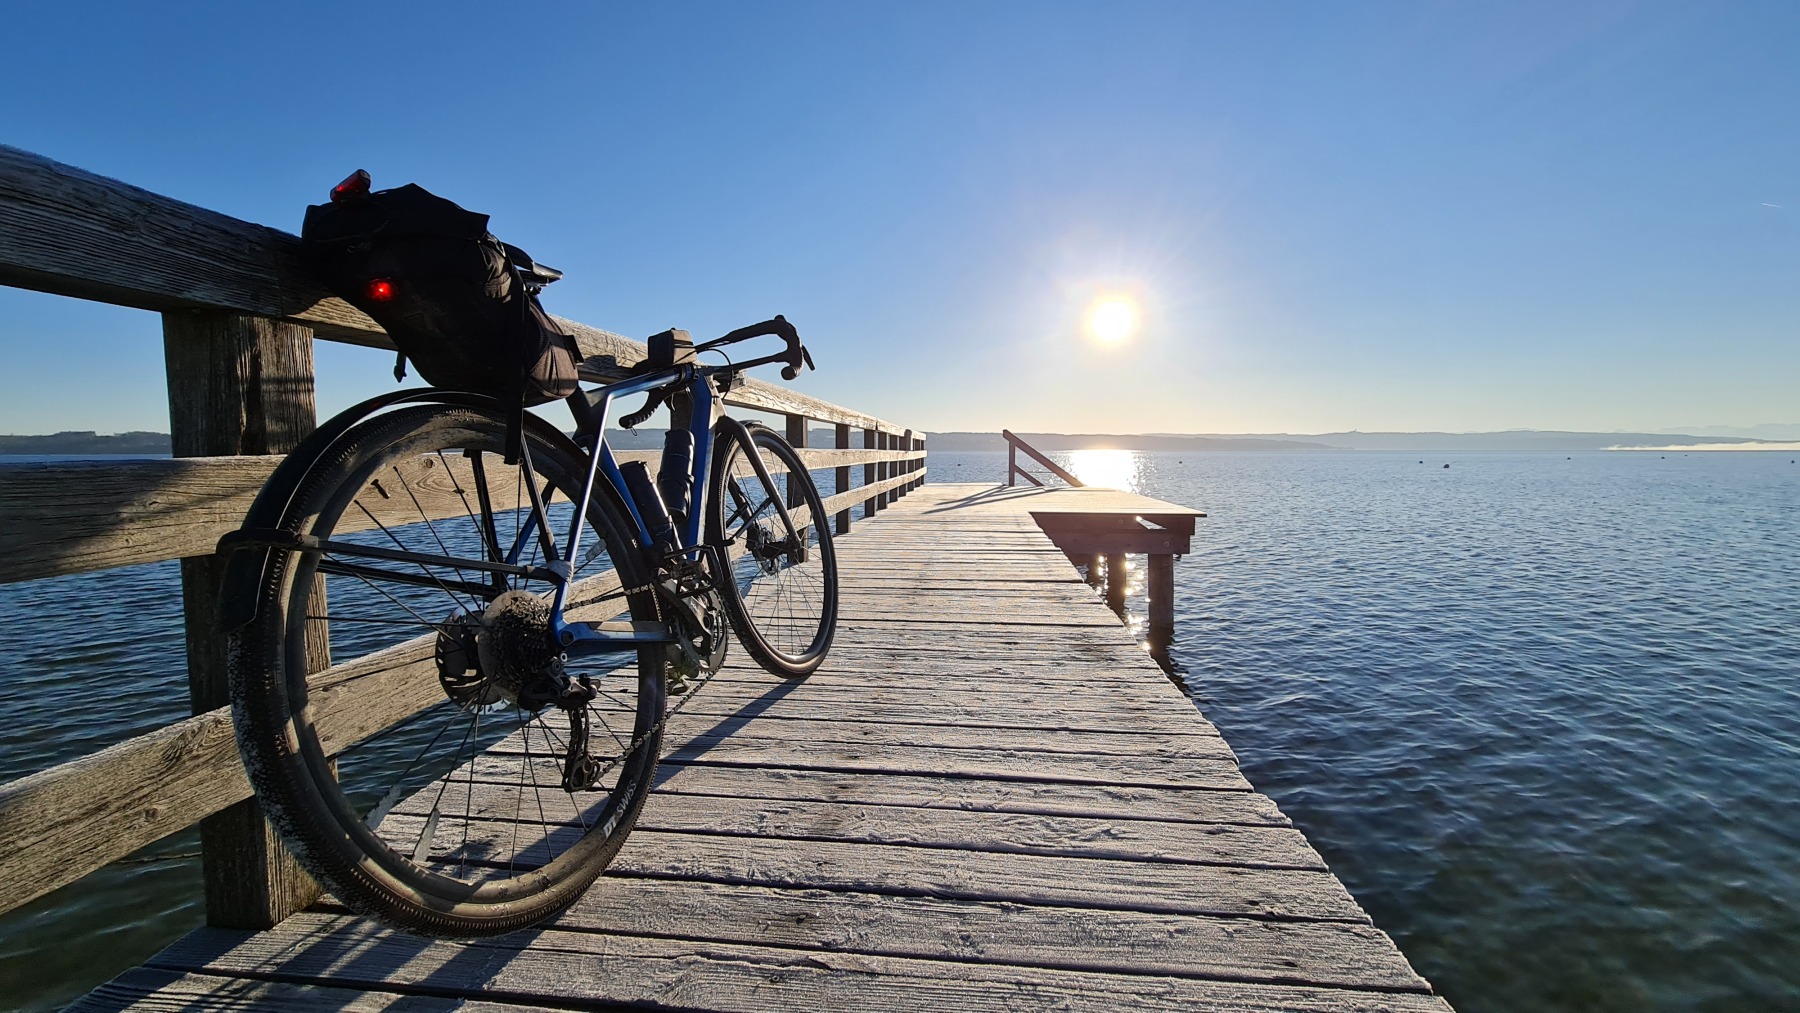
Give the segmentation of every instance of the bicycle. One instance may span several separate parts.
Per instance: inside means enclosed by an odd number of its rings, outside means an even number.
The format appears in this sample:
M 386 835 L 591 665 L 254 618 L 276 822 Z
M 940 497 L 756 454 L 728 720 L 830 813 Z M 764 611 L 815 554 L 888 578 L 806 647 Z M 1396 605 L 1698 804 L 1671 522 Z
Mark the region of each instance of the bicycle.
M 537 416 L 484 395 L 428 388 L 374 397 L 324 424 L 275 470 L 240 529 L 220 541 L 227 560 L 221 617 L 239 745 L 258 800 L 306 869 L 348 907 L 417 934 L 462 937 L 498 934 L 533 925 L 567 908 L 603 873 L 637 820 L 653 778 L 671 693 L 719 670 L 731 631 L 762 668 L 790 678 L 810 674 L 827 654 L 836 624 L 838 578 L 828 516 L 802 458 L 775 432 L 722 414 L 722 399 L 750 369 L 781 362 L 786 380 L 812 361 L 793 327 L 779 316 L 696 346 L 675 330 L 649 340 L 649 357 L 624 378 L 570 397 L 579 427 L 571 438 Z M 604 436 L 615 402 L 638 393 L 649 397 L 619 424 L 634 428 L 666 402 L 674 418 L 655 482 L 641 461 L 620 462 Z M 784 351 L 738 363 L 702 364 L 697 356 L 764 335 L 784 338 Z M 585 365 L 584 382 L 616 378 Z

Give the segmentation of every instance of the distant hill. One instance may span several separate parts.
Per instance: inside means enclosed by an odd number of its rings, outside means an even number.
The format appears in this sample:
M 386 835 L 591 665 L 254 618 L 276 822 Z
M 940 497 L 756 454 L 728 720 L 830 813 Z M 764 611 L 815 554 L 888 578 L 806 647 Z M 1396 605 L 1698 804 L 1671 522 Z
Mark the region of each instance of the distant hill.
M 1652 447 L 1682 444 L 1753 444 L 1759 441 L 1740 437 L 1702 436 L 1678 433 L 1647 433 L 1512 430 L 1497 432 L 1463 433 L 1431 432 L 1341 432 L 1307 435 L 1257 434 L 1260 438 L 1314 441 L 1339 449 L 1370 451 L 1440 452 L 1557 452 L 1605 450 L 1617 447 Z
M 1673 431 L 1681 433 L 1690 433 L 1696 436 L 1719 436 L 1744 437 L 1758 440 L 1777 441 L 1793 441 L 1800 440 L 1800 423 L 1783 424 L 1771 423 L 1764 423 L 1751 426 L 1680 426 L 1672 427 Z
M 1138 435 L 1017 433 L 1020 438 L 1039 450 L 1054 451 L 1085 449 L 1124 449 L 1154 451 L 1323 451 L 1343 449 L 1302 437 L 1279 437 L 1211 435 L 1206 436 L 1167 434 Z M 1005 451 L 1008 444 L 999 433 L 947 432 L 929 434 L 927 440 L 928 450 L 946 452 Z
M 50 435 L 0 435 L 0 455 L 166 455 L 171 453 L 171 439 L 168 434 L 137 431 L 102 436 L 92 431 L 66 431 Z
M 1454 433 L 1340 432 L 1317 434 L 1173 434 L 1107 435 L 1020 433 L 1021 438 L 1041 450 L 1101 449 L 1220 451 L 1322 451 L 1453 452 L 1553 452 L 1598 451 L 1622 447 L 1657 447 L 1677 445 L 1757 445 L 1760 441 L 1741 437 L 1692 435 L 1683 433 L 1610 433 L 1518 430 L 1480 433 Z M 947 432 L 929 435 L 928 448 L 939 451 L 1005 451 L 1006 443 L 998 433 Z

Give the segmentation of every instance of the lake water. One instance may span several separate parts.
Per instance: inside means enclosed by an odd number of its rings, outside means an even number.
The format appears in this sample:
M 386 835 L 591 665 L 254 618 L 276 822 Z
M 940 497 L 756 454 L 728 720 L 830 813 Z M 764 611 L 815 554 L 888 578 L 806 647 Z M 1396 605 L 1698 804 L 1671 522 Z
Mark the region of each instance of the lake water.
M 1198 703 L 1232 743 L 1254 785 L 1276 798 L 1415 965 L 1461 1010 L 1750 1010 L 1800 1007 L 1800 734 L 1800 465 L 1767 453 L 1405 456 L 1388 454 L 1156 454 L 1084 452 L 1053 455 L 1083 475 L 1205 510 L 1191 555 L 1178 564 L 1176 660 Z M 0 781 L 91 751 L 186 715 L 176 566 L 164 564 L 0 588 Z M 191 834 L 157 843 L 139 863 L 114 866 L 0 920 L 0 1003 L 50 1009 L 145 957 L 201 920 Z M 1004 476 L 1004 454 L 932 454 L 933 481 L 994 481 Z
M 1390 454 L 1150 454 L 1085 452 L 1052 455 L 1081 473 L 1205 511 L 1190 555 L 1177 564 L 1177 631 L 1173 653 L 1196 700 L 1234 747 L 1251 782 L 1278 801 L 1420 971 L 1460 1010 L 1763 1010 L 1800 1008 L 1800 464 L 1770 453 L 1405 456 Z M 931 460 L 937 480 L 998 480 L 1005 455 L 942 455 Z

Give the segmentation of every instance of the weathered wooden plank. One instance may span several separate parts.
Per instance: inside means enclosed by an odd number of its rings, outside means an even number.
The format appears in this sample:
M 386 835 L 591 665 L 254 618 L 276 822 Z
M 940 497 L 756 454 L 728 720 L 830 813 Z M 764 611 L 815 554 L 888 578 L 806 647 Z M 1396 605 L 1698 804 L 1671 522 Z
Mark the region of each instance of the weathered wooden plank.
M 734 684 L 714 682 L 670 724 L 672 733 L 703 725 L 716 735 L 740 730 L 754 736 L 787 738 L 869 736 L 952 748 L 975 737 L 1005 748 L 1148 755 L 1148 751 L 1200 748 L 1222 755 L 1227 751 L 1222 739 L 1191 707 L 1150 705 L 1119 709 L 1109 708 L 1103 694 L 1093 694 L 1073 704 L 1061 699 L 1036 707 L 1022 697 L 1018 703 L 969 701 L 933 702 L 929 693 L 915 693 L 898 702 L 870 702 L 849 693 L 757 699 L 721 695 Z
M 693 706 L 711 713 L 724 706 L 749 708 L 745 715 L 764 712 L 845 720 L 864 720 L 863 707 L 912 707 L 923 716 L 910 723 L 991 724 L 1017 727 L 1016 719 L 1043 712 L 1056 715 L 1042 725 L 1052 728 L 1074 720 L 1088 728 L 1116 706 L 1122 719 L 1144 714 L 1167 714 L 1171 720 L 1155 731 L 1213 731 L 1185 696 L 1171 684 L 1117 702 L 1107 699 L 1135 688 L 1134 681 L 1160 677 L 1160 673 L 1127 672 L 1118 677 L 1091 676 L 1053 663 L 1006 672 L 993 669 L 1006 663 L 999 658 L 948 668 L 900 666 L 870 654 L 864 670 L 843 669 L 817 673 L 800 689 L 787 689 L 740 667 L 726 667 L 695 699 Z M 990 706 L 1007 719 L 982 723 L 980 717 Z M 988 683 L 964 692 L 957 682 L 980 679 Z
M 1295 829 L 1278 827 L 1115 820 L 798 801 L 780 802 L 708 796 L 673 796 L 643 816 L 634 834 L 652 831 L 742 840 L 739 851 L 778 847 L 805 856 L 815 852 L 814 844 L 922 847 L 971 855 L 1012 855 L 1144 862 L 1195 867 L 1194 876 L 1208 877 L 1212 868 L 1325 871 L 1324 864 Z M 510 861 L 544 863 L 576 843 L 591 814 L 566 795 L 499 778 L 498 783 L 457 779 L 403 802 L 385 817 L 381 832 L 404 845 L 418 840 L 431 814 L 433 860 L 457 864 L 503 854 Z M 540 775 L 555 776 L 555 763 L 532 763 Z
M 272 229 L 257 226 L 10 147 L 0 145 L 0 284 L 148 309 L 221 308 L 273 317 L 292 316 L 325 297 L 321 291 L 291 283 L 292 295 L 283 295 L 282 276 L 297 276 L 297 241 Z
M 823 513 L 827 516 L 859 504 L 872 501 L 885 492 L 901 484 L 897 479 L 886 479 L 873 483 L 857 487 L 849 492 L 822 498 Z M 802 506 L 791 514 L 795 524 L 801 526 L 810 523 L 810 508 Z
M 720 795 L 755 799 L 832 801 L 923 808 L 1177 822 L 1286 826 L 1290 823 L 1269 798 L 1250 791 L 1008 781 L 914 775 L 851 774 L 766 767 L 712 767 L 696 765 L 664 765 L 657 774 L 658 793 Z
M 0 584 L 154 562 L 209 553 L 221 535 L 240 526 L 253 498 L 281 458 L 277 455 L 131 461 L 0 464 Z M 454 494 L 453 481 L 468 489 L 472 480 L 466 461 L 452 459 L 453 473 L 434 475 L 424 467 L 436 459 L 427 457 L 406 475 L 426 474 L 420 489 L 428 519 L 462 516 L 467 507 Z M 400 499 L 369 503 L 384 524 L 420 519 L 410 502 Z M 496 502 L 510 502 L 509 469 L 488 472 Z M 364 530 L 374 525 L 358 512 L 346 514 L 341 531 Z M 653 466 L 660 454 L 653 452 L 621 452 L 620 460 L 645 460 Z M 849 500 L 880 491 L 851 490 Z
M 794 769 L 947 775 L 1016 780 L 1139 785 L 1154 787 L 1206 787 L 1240 789 L 1249 787 L 1233 761 L 1212 758 L 1174 758 L 1149 766 L 1125 757 L 1097 755 L 1067 755 L 1051 766 L 1040 753 L 991 749 L 936 750 L 928 747 L 887 746 L 864 748 L 834 743 L 817 745 L 769 740 L 726 739 L 702 741 L 667 752 L 663 762 L 717 765 L 773 765 Z
M 1119 623 L 1074 626 L 1059 624 L 1043 625 L 1012 621 L 1003 616 L 995 622 L 920 623 L 921 636 L 905 638 L 908 645 L 922 649 L 992 651 L 1002 649 L 1015 649 L 1026 654 L 1051 654 L 1059 650 L 1074 650 L 1091 647 L 1112 649 L 1136 644 L 1125 627 Z M 840 619 L 839 631 L 848 638 L 863 634 L 895 633 L 894 623 L 857 617 Z
M 1386 935 L 1372 926 L 1349 923 L 1311 923 L 1049 907 L 815 890 L 781 890 L 737 885 L 606 878 L 555 923 L 558 928 L 622 935 L 669 937 L 819 951 L 1119 973 L 1315 985 L 1421 993 L 1429 990 Z
M 281 456 L 270 455 L 118 462 L 0 465 L 0 570 L 0 583 L 210 554 L 220 536 L 241 526 L 247 508 Z M 382 476 L 394 490 L 392 497 L 366 496 L 358 500 L 370 513 L 354 509 L 343 514 L 336 535 L 372 529 L 377 522 L 390 526 L 464 516 L 471 508 L 473 474 L 467 459 L 436 455 L 405 462 Z M 491 468 L 487 481 L 495 503 L 515 503 L 517 471 Z
M 46 464 L 0 464 L 0 583 L 160 561 L 210 552 L 220 535 L 241 525 L 254 495 L 280 460 L 279 456 Z
M 0 910 L 20 906 L 250 795 L 238 758 L 228 709 L 221 709 L 174 724 L 76 760 L 0 786 L 0 853 L 8 856 L 0 865 Z
M 847 408 L 751 377 L 746 377 L 740 386 L 736 387 L 722 399 L 729 405 L 762 410 L 778 414 L 798 414 L 814 420 L 896 433 L 905 431 L 902 427 L 868 414 Z
M 729 668 L 719 673 L 693 705 L 710 714 L 725 706 L 829 717 L 839 720 L 861 720 L 864 707 L 910 709 L 921 716 L 905 719 L 910 723 L 993 724 L 1005 727 L 1030 727 L 1031 714 L 1044 704 L 1072 715 L 1049 722 L 1084 727 L 1104 720 L 1111 706 L 1106 697 L 1132 691 L 1133 678 L 1089 676 L 1076 670 L 1059 686 L 1055 679 L 1069 669 L 1048 663 L 1020 667 L 1014 672 L 997 672 L 971 665 L 960 670 L 891 668 L 877 671 L 816 673 L 802 695 L 757 678 L 755 673 Z M 1173 683 L 1168 688 L 1128 700 L 1114 730 L 1123 733 L 1136 716 L 1167 716 L 1149 731 L 1200 731 L 1217 734 Z M 962 679 L 985 679 L 995 683 L 945 700 L 934 716 L 928 716 L 937 704 L 932 695 L 948 696 Z M 994 703 L 1000 718 L 983 723 L 984 701 Z M 1130 672 L 1144 680 L 1152 673 Z M 998 658 L 984 664 L 1004 664 Z
M 913 1013 L 921 1009 L 978 1009 L 1004 1003 L 1012 1008 L 1094 1013 L 1131 1009 L 1158 1013 L 1193 1010 L 1325 1013 L 1449 1010 L 1441 1000 L 1425 995 L 1144 975 L 1109 974 L 958 961 L 953 962 L 549 929 L 529 935 L 530 949 L 519 936 L 476 947 L 397 936 L 342 917 L 307 914 L 272 932 L 254 935 L 203 929 L 156 956 L 154 966 L 295 982 L 331 982 L 339 986 L 500 997 L 514 1001 L 700 1008 L 738 1013 L 788 1013 L 796 1009 Z
M 994 853 L 1149 861 L 1184 864 L 1325 870 L 1325 864 L 1297 830 L 1281 827 L 1220 824 L 1200 828 L 1188 823 L 900 807 L 831 801 L 744 799 L 732 797 L 673 795 L 646 809 L 638 824 L 643 829 L 706 835 L 902 845 Z M 501 792 L 482 790 L 480 798 L 499 797 Z
M 854 890 L 892 894 L 1169 913 L 1366 922 L 1366 916 L 1329 872 L 1228 866 L 1181 865 L 1109 859 L 990 853 L 866 843 L 808 842 L 807 847 L 645 830 L 635 832 L 608 874 L 769 886 Z
M 218 708 L 87 756 L 0 786 L 0 847 L 9 858 L 0 864 L 0 908 L 14 908 L 244 799 L 252 794 L 238 757 L 229 708 Z M 384 727 L 422 705 L 419 695 L 402 696 L 394 690 L 423 685 L 421 674 L 436 676 L 428 654 L 401 667 L 377 671 L 364 663 L 365 677 L 317 694 L 321 728 L 340 735 L 346 744 L 377 726 Z
M 961 700 L 960 680 L 980 682 L 968 691 L 971 698 L 992 694 L 1083 697 L 1139 686 L 1162 673 L 1148 667 L 1138 644 L 1115 644 L 1079 660 L 1048 652 L 1025 654 L 1012 666 L 1002 650 L 959 656 L 939 663 L 926 651 L 884 654 L 871 644 L 851 645 L 840 662 L 834 657 L 804 683 L 821 691 L 834 690 L 897 693 L 909 688 L 932 694 L 954 687 L 959 698 L 951 704 L 979 702 Z M 739 684 L 733 692 L 749 692 L 759 686 L 762 693 L 780 695 L 779 685 L 744 664 L 729 664 L 713 679 L 719 693 L 725 690 L 721 683 Z M 1150 700 L 1192 707 L 1192 703 L 1172 683 L 1130 700 L 1134 704 Z M 957 650 L 970 650 L 969 646 L 958 644 Z
M 1139 659 L 1121 659 L 1111 671 L 1086 671 L 1049 657 L 958 659 L 956 666 L 928 666 L 922 658 L 911 664 L 866 654 L 858 659 L 844 659 L 843 667 L 818 670 L 804 683 L 823 705 L 837 692 L 905 703 L 909 694 L 922 696 L 923 705 L 952 690 L 959 698 L 946 704 L 972 708 L 988 696 L 1069 696 L 1072 704 L 1138 689 L 1157 674 L 1138 667 Z M 798 691 L 779 689 L 779 685 L 742 666 L 727 666 L 714 678 L 704 696 L 787 696 Z M 1131 705 L 1152 704 L 1174 714 L 1181 711 L 1200 727 L 1205 720 L 1172 683 L 1131 699 Z M 966 692 L 957 685 L 963 679 L 980 683 Z M 838 714 L 853 720 L 855 713 Z
M 840 629 L 849 629 L 862 624 L 878 624 L 892 632 L 894 625 L 916 628 L 921 636 L 930 637 L 936 628 L 946 624 L 982 628 L 997 626 L 1022 627 L 1102 628 L 1110 630 L 1121 626 L 1117 618 L 1086 612 L 1057 611 L 1049 608 L 1036 615 L 1021 612 L 1003 613 L 991 607 L 987 609 L 946 605 L 935 608 L 918 609 L 899 614 L 884 611 L 878 607 L 840 610 Z
M 925 451 L 874 451 L 857 449 L 807 448 L 795 448 L 807 470 L 812 471 L 839 468 L 876 461 L 923 461 L 926 457 Z M 778 470 L 784 474 L 786 470 L 773 468 L 774 462 L 770 462 L 772 474 Z
M 198 1013 L 202 1011 L 254 1010 L 275 1013 L 313 1013 L 322 1009 L 346 1013 L 524 1013 L 528 1011 L 549 1011 L 551 1007 L 503 1003 L 439 996 L 380 991 L 361 987 L 351 988 L 195 974 L 140 967 L 109 981 L 67 1008 L 68 1013 L 111 1013 L 128 1010 L 144 1013 Z

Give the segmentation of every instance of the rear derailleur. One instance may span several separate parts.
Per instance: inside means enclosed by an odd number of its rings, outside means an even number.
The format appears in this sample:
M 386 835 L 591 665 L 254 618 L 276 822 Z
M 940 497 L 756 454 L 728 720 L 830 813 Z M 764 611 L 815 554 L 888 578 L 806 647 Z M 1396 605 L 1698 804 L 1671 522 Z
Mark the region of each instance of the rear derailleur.
M 591 789 L 604 771 L 588 751 L 588 706 L 598 694 L 591 678 L 585 674 L 572 677 L 565 670 L 566 655 L 550 639 L 550 603 L 526 592 L 514 590 L 501 594 L 479 614 L 456 610 L 439 626 L 435 655 L 440 684 L 451 701 L 467 711 L 508 703 L 533 716 L 552 705 L 568 714 L 569 732 L 563 764 L 562 785 L 568 791 Z

